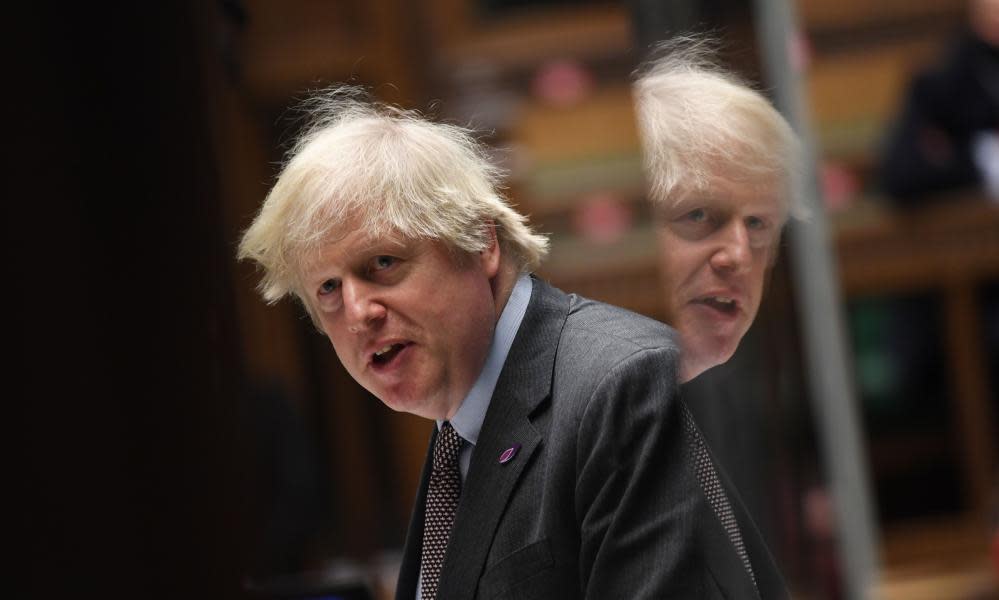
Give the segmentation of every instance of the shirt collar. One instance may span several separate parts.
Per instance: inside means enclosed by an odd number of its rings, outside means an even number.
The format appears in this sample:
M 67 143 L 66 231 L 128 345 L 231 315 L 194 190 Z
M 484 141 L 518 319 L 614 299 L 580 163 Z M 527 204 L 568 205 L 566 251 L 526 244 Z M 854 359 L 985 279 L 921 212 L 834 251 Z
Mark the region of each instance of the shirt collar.
M 497 323 L 489 351 L 483 369 L 457 411 L 450 421 L 456 432 L 466 441 L 473 445 L 477 443 L 479 433 L 500 374 L 514 339 L 526 312 L 532 291 L 533 283 L 529 275 L 521 274 L 516 283 Z M 437 423 L 438 429 L 444 421 L 438 419 Z

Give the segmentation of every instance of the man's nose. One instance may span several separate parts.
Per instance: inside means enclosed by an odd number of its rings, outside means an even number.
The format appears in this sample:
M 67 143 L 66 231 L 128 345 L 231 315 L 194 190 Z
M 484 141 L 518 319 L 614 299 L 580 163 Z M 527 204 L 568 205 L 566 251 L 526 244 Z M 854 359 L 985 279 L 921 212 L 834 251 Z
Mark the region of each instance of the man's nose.
M 385 306 L 378 297 L 375 289 L 369 284 L 351 279 L 345 279 L 342 283 L 341 293 L 344 305 L 344 311 L 348 328 L 351 333 L 359 333 L 377 321 L 384 318 L 386 311 Z
M 740 221 L 734 221 L 719 232 L 719 243 L 711 258 L 711 264 L 714 270 L 739 273 L 746 270 L 750 267 L 752 250 L 750 244 L 749 233 L 745 224 Z

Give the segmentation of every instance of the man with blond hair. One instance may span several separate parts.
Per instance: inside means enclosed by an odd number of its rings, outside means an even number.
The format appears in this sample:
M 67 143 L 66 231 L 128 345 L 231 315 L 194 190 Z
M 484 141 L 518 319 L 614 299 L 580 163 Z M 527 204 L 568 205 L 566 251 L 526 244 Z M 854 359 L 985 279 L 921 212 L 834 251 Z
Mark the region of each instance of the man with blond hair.
M 299 299 L 351 375 L 389 407 L 436 420 L 404 552 L 396 598 L 665 598 L 738 597 L 719 590 L 718 570 L 705 568 L 722 539 L 724 559 L 744 578 L 739 560 L 710 509 L 694 473 L 688 426 L 677 397 L 678 354 L 671 330 L 653 320 L 557 290 L 529 273 L 546 253 L 547 239 L 534 233 L 498 193 L 498 174 L 467 130 L 427 121 L 412 113 L 361 100 L 355 89 L 328 90 L 312 102 L 313 124 L 305 129 L 240 247 L 240 257 L 255 260 L 264 272 L 260 290 L 269 302 L 291 294 Z
M 770 269 L 776 259 L 782 229 L 790 217 L 805 217 L 807 212 L 801 200 L 791 192 L 799 158 L 798 141 L 789 124 L 759 92 L 714 62 L 715 46 L 710 40 L 680 37 L 657 47 L 656 55 L 641 68 L 633 88 L 658 242 L 667 321 L 679 334 L 682 351 L 680 379 L 684 384 L 730 359 L 757 315 Z M 726 531 L 763 598 L 785 597 L 787 590 L 770 552 L 723 470 L 713 468 L 714 474 L 698 472 L 719 519 L 727 522 Z M 730 412 L 717 419 L 702 418 L 720 410 L 718 395 L 692 402 L 690 385 L 684 385 L 683 392 L 702 425 L 726 419 L 732 427 L 744 428 L 745 422 L 734 424 Z M 725 489 L 724 495 L 710 495 L 710 489 Z M 715 461 L 706 455 L 705 464 L 715 465 Z
M 789 217 L 805 217 L 807 210 L 790 188 L 800 155 L 796 136 L 786 121 L 760 93 L 713 62 L 710 42 L 682 39 L 661 46 L 657 57 L 643 66 L 634 88 L 650 196 L 657 228 L 668 321 L 680 334 L 683 351 L 680 379 L 685 382 L 730 359 L 758 312 L 768 271 L 776 259 L 781 231 Z

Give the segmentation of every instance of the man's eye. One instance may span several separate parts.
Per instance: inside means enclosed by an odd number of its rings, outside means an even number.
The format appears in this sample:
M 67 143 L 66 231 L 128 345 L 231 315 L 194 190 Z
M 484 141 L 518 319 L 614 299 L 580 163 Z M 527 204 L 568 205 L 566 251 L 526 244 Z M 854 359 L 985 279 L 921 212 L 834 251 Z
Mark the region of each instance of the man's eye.
M 388 268 L 394 265 L 398 261 L 395 257 L 384 255 L 379 255 L 374 258 L 373 263 L 374 270 L 383 270 Z
M 700 223 L 706 221 L 708 216 L 706 210 L 701 208 L 690 211 L 683 216 L 683 219 L 695 223 Z
M 764 230 L 767 226 L 767 221 L 759 217 L 751 216 L 746 218 L 745 223 L 747 228 L 751 230 Z
M 319 290 L 319 295 L 327 295 L 332 293 L 336 291 L 339 287 L 339 281 L 335 279 L 328 279 L 321 284 Z

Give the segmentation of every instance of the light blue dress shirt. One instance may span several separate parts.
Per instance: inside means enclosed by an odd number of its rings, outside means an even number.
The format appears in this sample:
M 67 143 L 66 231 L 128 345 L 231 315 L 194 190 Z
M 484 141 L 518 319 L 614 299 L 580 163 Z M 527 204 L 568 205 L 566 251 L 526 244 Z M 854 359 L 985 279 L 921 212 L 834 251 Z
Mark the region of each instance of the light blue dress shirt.
M 497 323 L 492 342 L 483 369 L 450 422 L 454 429 L 465 441 L 460 452 L 459 461 L 463 485 L 468 472 L 472 452 L 478 440 L 479 433 L 505 361 L 526 311 L 533 285 L 529 275 L 523 274 L 518 279 Z M 444 421 L 438 420 L 437 424 L 438 430 Z
M 484 419 L 504 364 L 527 309 L 533 287 L 533 283 L 529 275 L 521 274 L 516 283 L 497 323 L 485 363 L 477 379 L 450 421 L 451 425 L 464 441 L 459 456 L 459 462 L 462 484 L 467 478 L 472 453 L 477 442 Z M 416 588 L 416 599 L 421 600 L 422 569 Z M 438 420 L 437 424 L 438 430 L 444 421 Z

